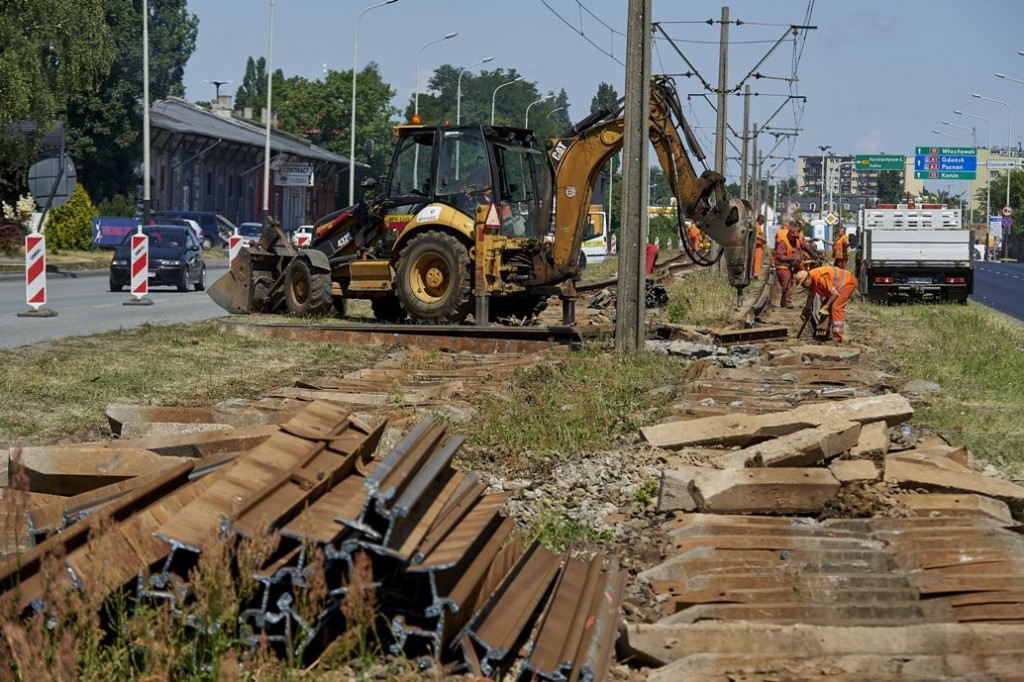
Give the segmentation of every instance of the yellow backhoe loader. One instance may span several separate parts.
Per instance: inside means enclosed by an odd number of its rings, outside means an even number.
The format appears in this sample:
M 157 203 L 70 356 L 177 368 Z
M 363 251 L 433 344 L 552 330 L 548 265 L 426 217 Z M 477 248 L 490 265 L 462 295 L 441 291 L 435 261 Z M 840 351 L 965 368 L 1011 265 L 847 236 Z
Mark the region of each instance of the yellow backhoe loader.
M 327 314 L 333 305 L 342 315 L 349 299 L 369 299 L 376 319 L 440 324 L 461 323 L 474 313 L 478 323 L 507 316 L 530 318 L 542 310 L 549 296 L 574 297 L 582 242 L 588 235 L 588 210 L 595 180 L 608 159 L 622 146 L 623 123 L 621 102 L 590 115 L 541 149 L 532 131 L 484 125 L 396 127 L 397 142 L 386 182 L 379 196 L 327 216 L 315 224 L 310 247 L 296 250 L 275 225 L 267 229 L 258 242 L 240 253 L 229 272 L 210 287 L 210 297 L 231 313 L 261 312 L 312 315 Z M 683 142 L 700 162 L 705 158 L 685 121 L 671 80 L 657 77 L 652 84 L 649 131 L 658 159 L 676 194 L 681 222 L 688 217 L 720 245 L 727 262 L 730 283 L 740 290 L 748 284 L 753 237 L 752 209 L 745 202 L 725 197 L 725 179 L 707 169 L 698 177 Z

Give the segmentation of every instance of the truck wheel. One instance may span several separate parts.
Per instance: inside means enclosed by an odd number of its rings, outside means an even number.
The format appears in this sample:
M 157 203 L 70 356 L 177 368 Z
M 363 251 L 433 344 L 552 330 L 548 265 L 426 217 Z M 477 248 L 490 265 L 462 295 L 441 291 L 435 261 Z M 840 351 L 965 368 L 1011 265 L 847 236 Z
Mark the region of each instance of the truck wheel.
M 389 294 L 381 297 L 371 299 L 371 308 L 376 320 L 383 322 L 398 322 L 405 319 L 406 313 L 397 297 L 393 294 Z
M 290 314 L 302 316 L 320 316 L 328 314 L 333 305 L 331 289 L 331 280 L 329 274 L 314 271 L 309 262 L 303 258 L 296 258 L 290 262 L 286 269 L 284 280 L 284 296 L 287 309 Z
M 462 323 L 473 310 L 471 263 L 467 247 L 452 235 L 436 232 L 427 232 L 412 238 L 402 252 L 397 265 L 397 293 L 403 307 L 410 317 L 418 321 L 439 324 Z

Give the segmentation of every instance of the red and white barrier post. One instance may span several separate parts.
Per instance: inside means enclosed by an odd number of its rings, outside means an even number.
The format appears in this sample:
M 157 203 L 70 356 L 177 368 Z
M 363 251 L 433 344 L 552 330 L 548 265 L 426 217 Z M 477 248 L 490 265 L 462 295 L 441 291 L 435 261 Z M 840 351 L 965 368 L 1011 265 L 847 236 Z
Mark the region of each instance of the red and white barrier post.
M 26 304 L 32 308 L 17 314 L 21 317 L 53 317 L 57 315 L 56 311 L 43 308 L 47 301 L 45 239 L 44 235 L 33 230 L 25 239 Z
M 124 302 L 123 305 L 139 305 L 144 306 L 153 305 L 153 301 L 145 297 L 148 293 L 149 261 L 149 237 L 142 232 L 141 227 L 139 231 L 131 236 L 130 273 L 130 291 L 134 298 Z
M 231 267 L 241 248 L 242 243 L 242 239 L 236 228 L 228 240 L 228 247 L 229 268 Z
M 303 248 L 308 247 L 311 241 L 311 235 L 307 233 L 296 234 L 296 246 L 299 248 Z

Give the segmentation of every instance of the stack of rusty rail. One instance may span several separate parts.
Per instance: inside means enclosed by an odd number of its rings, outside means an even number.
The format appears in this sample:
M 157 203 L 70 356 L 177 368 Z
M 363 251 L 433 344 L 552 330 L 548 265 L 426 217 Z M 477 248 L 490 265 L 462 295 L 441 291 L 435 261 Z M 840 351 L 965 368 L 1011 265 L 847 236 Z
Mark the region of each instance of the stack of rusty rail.
M 539 679 L 602 679 L 611 664 L 625 577 L 614 561 L 557 556 L 535 543 L 526 548 L 503 509 L 508 493 L 490 494 L 474 474 L 456 470 L 450 462 L 464 440 L 427 417 L 382 458 L 373 457 L 386 424 L 371 429 L 340 404 L 317 400 L 302 409 L 261 443 L 245 452 L 182 462 L 166 470 L 74 496 L 30 513 L 31 526 L 40 544 L 0 567 L 0 598 L 22 611 L 52 609 L 54 590 L 90 591 L 93 602 L 130 588 L 139 601 L 162 601 L 192 629 L 219 627 L 210 614 L 197 613 L 192 579 L 205 554 L 237 551 L 238 581 L 250 581 L 254 596 L 238 609 L 240 630 L 254 648 L 264 640 L 288 657 L 306 654 L 344 632 L 343 606 L 351 590 L 369 591 L 378 610 L 392 625 L 382 638 L 396 655 L 484 675 L 496 675 L 513 668 L 530 671 Z M 312 601 L 305 589 L 315 581 L 326 585 L 326 594 Z M 46 561 L 58 561 L 65 570 L 46 571 Z M 249 568 L 242 556 L 258 557 Z

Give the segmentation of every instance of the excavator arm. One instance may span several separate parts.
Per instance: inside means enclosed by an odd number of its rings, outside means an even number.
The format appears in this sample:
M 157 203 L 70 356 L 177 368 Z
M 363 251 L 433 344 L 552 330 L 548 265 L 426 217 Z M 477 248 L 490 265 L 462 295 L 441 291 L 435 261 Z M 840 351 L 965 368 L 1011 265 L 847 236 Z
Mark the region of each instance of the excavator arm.
M 652 82 L 649 110 L 649 136 L 662 169 L 674 192 L 681 218 L 688 218 L 722 247 L 721 254 L 726 260 L 730 284 L 740 290 L 749 284 L 754 235 L 753 211 L 747 202 L 726 197 L 724 177 L 706 168 L 698 177 L 687 148 L 702 163 L 705 157 L 685 119 L 671 78 L 657 77 Z M 549 156 L 555 176 L 555 235 L 551 253 L 551 268 L 564 275 L 563 279 L 575 276 L 594 185 L 605 163 L 622 147 L 624 124 L 621 101 L 597 111 L 549 143 Z

